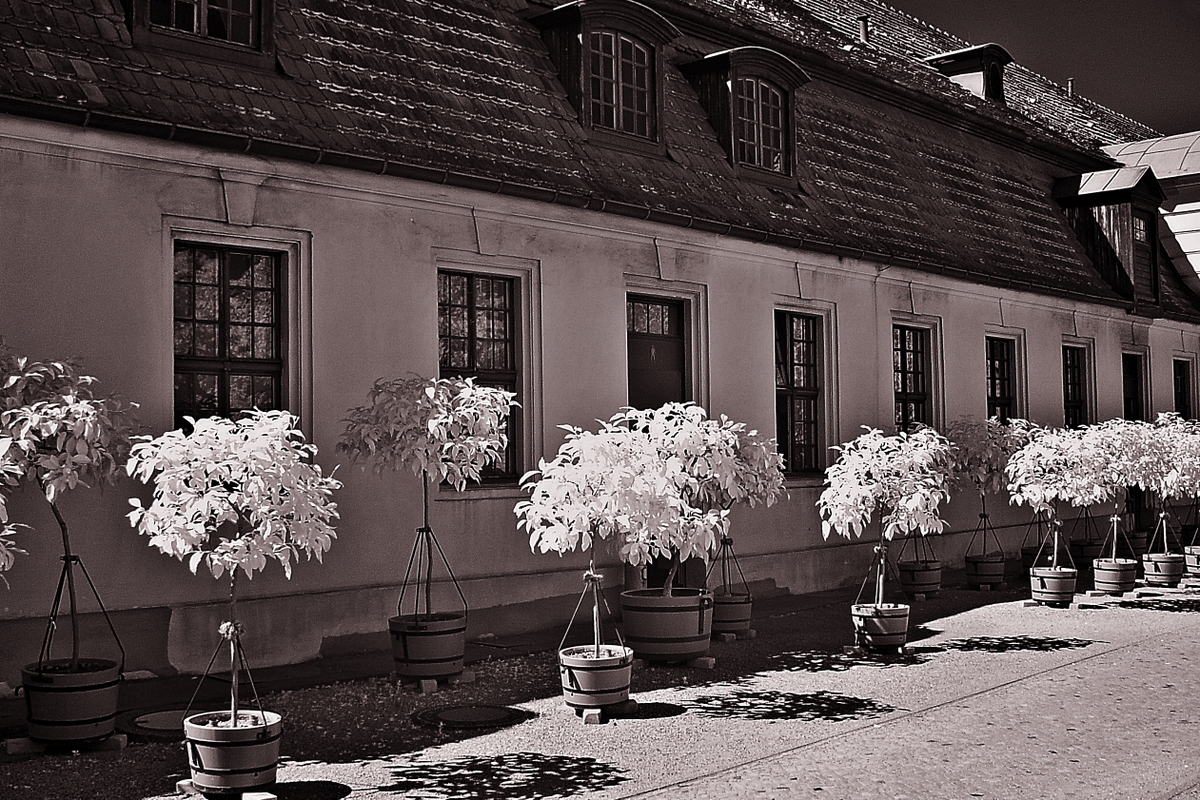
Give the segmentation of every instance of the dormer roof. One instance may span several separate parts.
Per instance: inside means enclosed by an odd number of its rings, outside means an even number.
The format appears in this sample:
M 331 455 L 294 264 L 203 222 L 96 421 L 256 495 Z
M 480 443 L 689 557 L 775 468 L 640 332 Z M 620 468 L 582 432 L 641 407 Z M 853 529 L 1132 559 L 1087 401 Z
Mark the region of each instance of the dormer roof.
M 938 54 L 922 60 L 979 97 L 1005 104 L 1005 98 L 1003 77 L 1005 66 L 1014 62 L 1010 54 L 998 44 L 989 43 Z

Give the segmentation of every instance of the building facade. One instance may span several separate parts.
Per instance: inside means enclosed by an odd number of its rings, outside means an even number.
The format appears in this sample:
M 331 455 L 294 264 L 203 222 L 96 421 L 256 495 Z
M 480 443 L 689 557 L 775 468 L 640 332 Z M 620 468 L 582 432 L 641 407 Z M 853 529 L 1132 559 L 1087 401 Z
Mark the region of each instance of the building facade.
M 518 393 L 507 462 L 480 487 L 436 491 L 431 520 L 472 608 L 470 635 L 526 629 L 567 617 L 587 558 L 532 555 L 513 518 L 520 476 L 558 448 L 561 424 L 587 426 L 625 406 L 687 399 L 777 436 L 787 461 L 789 499 L 769 509 L 736 510 L 732 530 L 747 579 L 800 593 L 861 581 L 872 543 L 823 541 L 814 505 L 834 446 L 872 428 L 1000 415 L 1059 425 L 1179 410 L 1194 416 L 1200 317 L 1194 274 L 1164 246 L 1159 211 L 1166 195 L 1149 166 L 1121 163 L 1102 148 L 1156 135 L 1025 70 L 996 45 L 974 47 L 877 3 L 583 0 L 555 7 L 521 0 L 253 1 L 235 10 L 210 2 L 13 0 L 0 70 L 0 333 L 14 350 L 38 358 L 77 356 L 102 387 L 137 402 L 144 432 L 157 435 L 193 415 L 277 406 L 296 412 L 328 471 L 345 416 L 378 377 L 465 374 Z M 245 587 L 246 645 L 254 664 L 293 663 L 326 654 L 383 646 L 421 506 L 420 483 L 408 474 L 377 476 L 342 464 L 338 537 L 324 564 L 301 563 L 290 583 L 270 569 Z M 126 522 L 127 498 L 147 491 L 129 480 L 65 498 L 83 556 L 130 652 L 128 669 L 201 671 L 224 611 L 224 587 L 150 550 Z M 51 514 L 26 490 L 11 500 L 25 550 L 0 593 L 0 681 L 35 657 L 58 569 Z M 951 502 L 949 533 L 936 544 L 945 561 L 960 564 L 977 517 L 975 499 Z M 996 519 L 1010 548 L 1021 542 L 1026 516 L 1000 511 Z M 626 580 L 614 552 L 597 557 L 610 587 Z

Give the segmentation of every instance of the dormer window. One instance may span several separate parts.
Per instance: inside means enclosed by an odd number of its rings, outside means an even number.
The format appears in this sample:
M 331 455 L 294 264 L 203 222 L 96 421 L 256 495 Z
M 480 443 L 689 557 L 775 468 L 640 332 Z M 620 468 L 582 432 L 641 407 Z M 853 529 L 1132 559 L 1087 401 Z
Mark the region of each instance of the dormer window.
M 767 48 L 749 46 L 715 53 L 680 68 L 692 84 L 707 113 L 714 132 L 729 156 L 730 163 L 743 177 L 766 178 L 770 183 L 784 178 L 793 188 L 795 135 L 793 94 L 810 79 L 791 59 Z
M 275 0 L 128 0 L 128 21 L 134 45 L 148 49 L 197 56 L 223 63 L 231 63 L 263 69 L 274 69 L 273 18 Z
M 923 60 L 951 80 L 978 97 L 1005 104 L 1003 81 L 1003 68 L 1014 61 L 1004 48 L 994 43 L 990 43 L 936 55 Z
M 569 99 L 591 140 L 648 152 L 663 152 L 659 134 L 662 103 L 663 48 L 679 35 L 674 26 L 657 12 L 632 0 L 577 0 L 561 6 L 532 20 L 540 28 Z
M 653 99 L 654 91 L 653 49 L 638 40 L 621 32 L 600 30 L 591 32 L 590 74 L 591 118 L 593 125 L 644 138 L 652 138 L 654 131 Z
M 149 0 L 149 24 L 181 32 L 249 47 L 258 46 L 258 0 Z

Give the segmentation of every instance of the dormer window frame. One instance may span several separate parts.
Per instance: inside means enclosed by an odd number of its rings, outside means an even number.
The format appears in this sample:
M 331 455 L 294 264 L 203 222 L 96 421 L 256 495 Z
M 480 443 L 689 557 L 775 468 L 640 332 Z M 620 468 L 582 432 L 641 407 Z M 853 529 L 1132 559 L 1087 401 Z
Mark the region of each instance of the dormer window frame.
M 770 185 L 791 189 L 797 188 L 796 91 L 811 79 L 792 59 L 766 47 L 746 46 L 715 53 L 679 67 L 692 85 L 708 115 L 710 123 L 736 175 Z M 763 166 L 744 156 L 740 137 L 744 118 L 741 114 L 739 91 L 743 81 L 753 81 L 759 86 L 768 85 L 781 94 L 782 164 L 778 170 Z M 757 135 L 761 138 L 763 132 L 760 120 Z
M 127 0 L 127 22 L 135 46 L 148 49 L 196 56 L 220 63 L 230 63 L 270 70 L 275 67 L 274 29 L 275 0 L 250 0 L 253 30 L 252 43 L 244 44 L 196 32 L 152 22 L 152 6 L 155 0 Z M 195 0 L 198 16 L 211 0 Z M 205 31 L 205 19 L 200 19 L 200 30 Z
M 540 30 L 586 137 L 592 142 L 637 152 L 666 156 L 666 146 L 662 136 L 667 59 L 665 50 L 680 35 L 678 30 L 659 13 L 633 0 L 575 0 L 531 19 Z M 644 110 L 648 116 L 646 136 L 623 130 L 621 120 L 624 102 L 629 98 L 622 93 L 623 80 L 621 43 L 623 39 L 648 49 L 646 86 L 649 96 Z M 597 103 L 593 93 L 593 36 L 614 36 L 616 66 L 615 127 L 606 126 L 595 111 L 605 103 Z

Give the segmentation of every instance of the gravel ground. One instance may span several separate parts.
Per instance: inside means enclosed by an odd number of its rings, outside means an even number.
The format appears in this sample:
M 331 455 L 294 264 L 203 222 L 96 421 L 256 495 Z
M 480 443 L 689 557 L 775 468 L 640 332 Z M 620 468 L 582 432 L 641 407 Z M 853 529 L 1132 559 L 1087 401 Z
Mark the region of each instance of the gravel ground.
M 476 751 L 493 753 L 475 775 L 468 759 L 440 782 L 450 790 L 458 779 L 478 783 L 481 775 L 504 769 L 504 758 L 515 758 L 514 775 L 536 771 L 540 788 L 528 797 L 571 796 L 580 785 L 570 776 L 581 769 L 587 784 L 601 790 L 611 778 L 603 761 L 558 761 L 555 753 L 589 753 L 603 741 L 597 756 L 626 736 L 646 736 L 649 730 L 671 730 L 648 745 L 664 762 L 681 761 L 701 770 L 705 763 L 734 763 L 755 756 L 762 744 L 738 745 L 740 727 L 816 718 L 835 727 L 898 708 L 887 700 L 895 669 L 924 663 L 929 657 L 921 643 L 938 639 L 945 619 L 976 607 L 1014 600 L 1021 593 L 947 589 L 938 597 L 914 605 L 909 637 L 917 652 L 908 656 L 848 658 L 841 651 L 852 639 L 846 600 L 815 606 L 801 598 L 780 598 L 756 607 L 757 638 L 712 645 L 717 667 L 709 671 L 676 666 L 653 666 L 635 671 L 631 689 L 641 705 L 640 720 L 662 718 L 649 727 L 621 719 L 600 729 L 580 724 L 562 704 L 555 653 L 549 651 L 473 663 L 476 679 L 425 695 L 376 677 L 264 695 L 264 707 L 283 715 L 282 776 L 276 791 L 282 800 L 335 800 L 349 795 L 353 780 L 332 780 L 312 774 L 287 778 L 292 767 L 341 765 L 351 771 L 382 763 L 389 764 L 392 793 L 353 796 L 428 797 L 395 762 L 425 759 L 425 753 L 446 751 L 463 758 Z M 134 800 L 173 796 L 175 781 L 188 776 L 182 745 L 131 739 L 127 749 L 117 752 L 66 752 L 27 757 L 0 756 L 0 798 L 40 800 Z M 411 715 L 425 709 L 462 705 L 521 705 L 534 719 L 501 732 L 447 730 L 415 723 Z M 714 756 L 694 752 L 680 758 L 678 742 L 712 727 L 714 718 L 730 731 L 728 746 Z M 998 677 L 986 648 L 1004 646 L 1003 637 L 991 637 L 974 649 L 934 648 L 946 659 L 975 659 L 982 680 Z M 871 692 L 858 699 L 827 680 L 859 666 L 875 667 Z M 1048 611 L 1043 648 L 1056 658 L 1076 647 L 1062 637 L 1054 613 Z M 791 684 L 764 689 L 763 674 L 785 674 L 807 687 L 799 696 Z M 1020 659 L 1047 653 L 1015 652 L 1007 663 L 1018 672 L 1026 667 Z M 982 619 L 975 622 L 979 636 L 988 636 L 993 629 Z M 919 688 L 904 703 L 929 702 Z M 785 734 L 771 746 L 781 748 L 793 732 Z M 1084 624 L 1079 641 L 1090 641 Z M 657 758 L 644 761 L 652 771 Z

